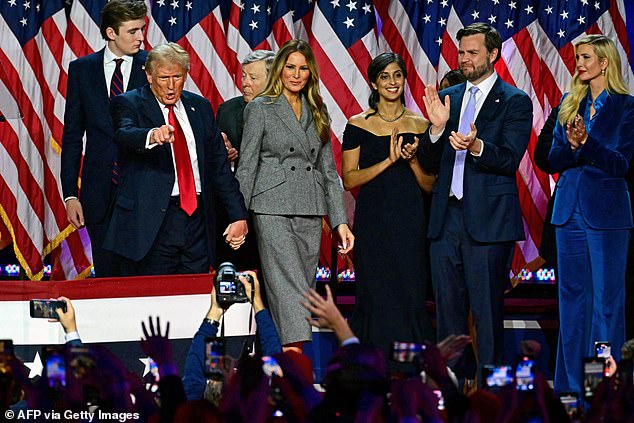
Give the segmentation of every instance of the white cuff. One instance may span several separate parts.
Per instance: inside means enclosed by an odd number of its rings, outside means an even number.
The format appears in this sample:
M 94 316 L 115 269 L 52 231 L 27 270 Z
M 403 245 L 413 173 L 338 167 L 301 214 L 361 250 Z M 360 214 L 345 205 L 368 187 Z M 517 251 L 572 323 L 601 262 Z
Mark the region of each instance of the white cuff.
M 160 129 L 158 128 L 152 128 L 148 133 L 146 137 L 146 141 L 145 146 L 146 149 L 151 149 L 157 146 L 157 144 L 150 144 L 150 137 L 154 130 Z
M 443 134 L 445 129 L 438 134 L 437 135 L 433 135 L 431 132 L 431 128 L 430 130 L 429 137 L 430 137 L 430 141 L 432 144 L 437 142 Z
M 476 138 L 476 141 L 479 141 L 481 146 L 480 151 L 478 154 L 476 154 L 472 152 L 470 152 L 470 154 L 476 157 L 481 157 L 484 149 L 484 142 L 480 139 Z
M 342 340 L 341 346 L 345 346 L 355 344 L 359 344 L 360 342 L 359 338 L 355 337 L 357 336 L 353 336 L 349 338 L 348 338 L 343 341 Z
M 74 340 L 80 340 L 80 337 L 78 331 L 73 331 L 66 334 L 65 335 L 65 342 L 67 343 Z

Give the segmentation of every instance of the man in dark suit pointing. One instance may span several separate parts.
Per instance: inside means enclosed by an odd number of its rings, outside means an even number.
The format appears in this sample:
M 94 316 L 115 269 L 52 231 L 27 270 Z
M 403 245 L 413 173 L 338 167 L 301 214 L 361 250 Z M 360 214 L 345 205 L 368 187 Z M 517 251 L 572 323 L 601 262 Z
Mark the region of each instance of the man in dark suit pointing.
M 110 214 L 116 177 L 117 147 L 113 140 L 112 121 L 108 110 L 110 100 L 118 94 L 144 85 L 146 80 L 143 68 L 147 53 L 140 48 L 144 39 L 146 4 L 141 0 L 112 0 L 102 8 L 100 28 L 103 37 L 107 43 L 104 48 L 94 53 L 71 62 L 69 67 L 61 158 L 61 181 L 68 221 L 76 228 L 86 227 L 91 241 L 94 270 L 97 277 L 116 276 L 118 272 L 111 253 L 103 250 L 102 246 Z M 83 138 L 85 134 L 86 142 L 82 165 Z M 81 168 L 81 190 L 78 188 Z
M 189 54 L 175 42 L 154 47 L 147 57 L 146 70 L 148 85 L 116 97 L 111 103 L 111 112 L 122 164 L 120 170 L 121 177 L 112 218 L 108 229 L 104 246 L 121 257 L 123 276 L 168 274 L 207 273 L 214 262 L 213 242 L 215 234 L 213 218 L 213 191 L 217 194 L 225 207 L 231 222 L 224 232 L 225 241 L 237 250 L 244 241 L 247 233 L 247 213 L 238 183 L 231 172 L 224 143 L 215 122 L 211 105 L 205 98 L 183 90 L 189 68 Z
M 430 256 L 438 319 L 438 339 L 444 339 L 449 334 L 468 334 L 467 315 L 471 307 L 476 328 L 479 381 L 483 365 L 497 363 L 501 358 L 503 343 L 503 291 L 508 279 L 515 240 L 525 239 L 515 177 L 517 169 L 528 145 L 532 123 L 532 103 L 524 92 L 502 81 L 492 67 L 501 54 L 501 37 L 495 29 L 484 23 L 474 23 L 458 31 L 460 68 L 468 82 L 448 88 L 438 95 L 434 86 L 427 86 L 424 101 L 431 125 L 423 138 L 422 159 L 424 164 L 439 175 L 433 189 L 428 235 L 431 239 Z

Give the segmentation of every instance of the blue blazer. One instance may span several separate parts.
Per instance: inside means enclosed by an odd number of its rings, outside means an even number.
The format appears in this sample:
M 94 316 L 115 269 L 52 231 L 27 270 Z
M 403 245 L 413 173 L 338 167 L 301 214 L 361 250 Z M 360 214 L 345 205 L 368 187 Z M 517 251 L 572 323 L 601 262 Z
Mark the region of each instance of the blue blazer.
M 532 103 L 524 92 L 508 84 L 498 77 L 476 118 L 477 137 L 484 141 L 484 149 L 480 158 L 466 153 L 464 173 L 464 194 L 463 201 L 465 224 L 468 234 L 475 240 L 481 242 L 498 242 L 520 240 L 525 237 L 516 183 L 516 172 L 529 142 L 532 125 Z M 432 200 L 429 223 L 428 238 L 435 239 L 441 234 L 447 210 L 456 151 L 450 145 L 448 138 L 452 131 L 458 131 L 462 100 L 466 87 L 466 82 L 439 92 L 441 99 L 448 94 L 450 98 L 450 116 L 442 135 L 436 143 L 431 143 L 428 130 L 423 137 L 419 157 L 424 167 L 439 175 L 432 189 Z
M 117 148 L 113 138 L 114 131 L 109 110 L 109 96 L 103 66 L 104 49 L 72 61 L 69 66 L 61 157 L 61 181 L 64 199 L 71 196 L 80 198 L 86 223 L 95 224 L 103 221 L 109 206 L 112 193 L 112 169 L 117 156 Z M 145 85 L 147 80 L 143 67 L 148 53 L 141 49 L 134 57 L 127 89 L 131 90 Z M 81 193 L 78 188 L 84 135 L 86 135 L 86 147 L 81 175 Z
M 585 144 L 573 152 L 567 138 L 565 129 L 558 121 L 555 127 L 553 143 L 549 156 L 549 163 L 556 171 L 560 172 L 552 217 L 552 225 L 563 225 L 568 221 L 578 202 L 580 211 L 588 225 L 595 229 L 623 229 L 632 228 L 633 224 L 629 193 L 625 178 L 634 149 L 634 97 L 620 94 L 610 94 L 596 117 Z M 580 103 L 578 113 L 583 116 L 588 103 L 585 97 Z
M 164 125 L 165 121 L 158 102 L 148 85 L 118 96 L 111 103 L 111 110 L 115 132 L 115 139 L 120 151 L 120 180 L 113 213 L 104 242 L 104 248 L 134 261 L 139 261 L 148 253 L 158 234 L 168 207 L 175 178 L 171 145 L 166 144 L 149 149 L 145 148 L 147 134 L 150 129 Z M 215 122 L 212 108 L 208 100 L 198 95 L 183 90 L 181 100 L 186 110 L 195 138 L 201 184 L 201 200 L 199 204 L 205 214 L 209 263 L 214 264 L 214 244 L 215 230 L 212 200 L 212 191 L 216 191 L 227 211 L 231 222 L 247 218 L 247 213 L 238 183 L 231 172 L 224 143 Z

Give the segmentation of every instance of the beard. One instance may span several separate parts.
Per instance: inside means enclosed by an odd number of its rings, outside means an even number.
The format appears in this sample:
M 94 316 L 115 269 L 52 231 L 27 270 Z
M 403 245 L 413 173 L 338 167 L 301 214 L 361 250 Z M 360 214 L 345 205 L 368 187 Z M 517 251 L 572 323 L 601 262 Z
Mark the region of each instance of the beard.
M 461 71 L 468 81 L 472 82 L 477 80 L 488 73 L 492 69 L 492 65 L 488 57 L 486 59 L 486 63 L 480 66 L 474 68 L 473 70 L 469 69 L 463 69 L 461 66 Z

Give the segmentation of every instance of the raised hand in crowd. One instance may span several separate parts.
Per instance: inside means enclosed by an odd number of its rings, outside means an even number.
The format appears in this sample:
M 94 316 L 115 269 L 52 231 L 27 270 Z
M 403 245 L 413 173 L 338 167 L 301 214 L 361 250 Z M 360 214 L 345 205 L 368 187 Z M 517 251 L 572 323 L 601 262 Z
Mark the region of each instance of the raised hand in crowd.
M 326 300 L 314 290 L 312 288 L 304 294 L 305 300 L 300 303 L 316 317 L 314 318 L 307 318 L 308 322 L 314 327 L 332 329 L 335 333 L 340 343 L 341 343 L 355 336 L 347 322 L 338 309 L 334 301 L 330 287 L 326 284 Z
M 141 322 L 142 330 L 144 336 L 141 340 L 141 345 L 143 352 L 153 359 L 157 364 L 159 368 L 159 373 L 161 377 L 178 373 L 173 360 L 172 346 L 168 338 L 169 334 L 170 323 L 167 322 L 164 335 L 161 331 L 160 317 L 157 316 L 154 323 L 152 316 L 148 318 L 148 326 L 146 327 L 145 322 Z
M 74 308 L 70 299 L 66 297 L 62 296 L 57 298 L 58 301 L 63 301 L 66 305 L 66 313 L 60 307 L 55 310 L 60 319 L 49 320 L 52 322 L 59 322 L 62 326 L 66 334 L 77 332 L 77 328 L 75 312 Z
M 441 356 L 445 363 L 449 363 L 456 359 L 462 355 L 465 347 L 472 342 L 471 337 L 466 335 L 450 335 L 441 341 L 436 345 L 438 349 Z

